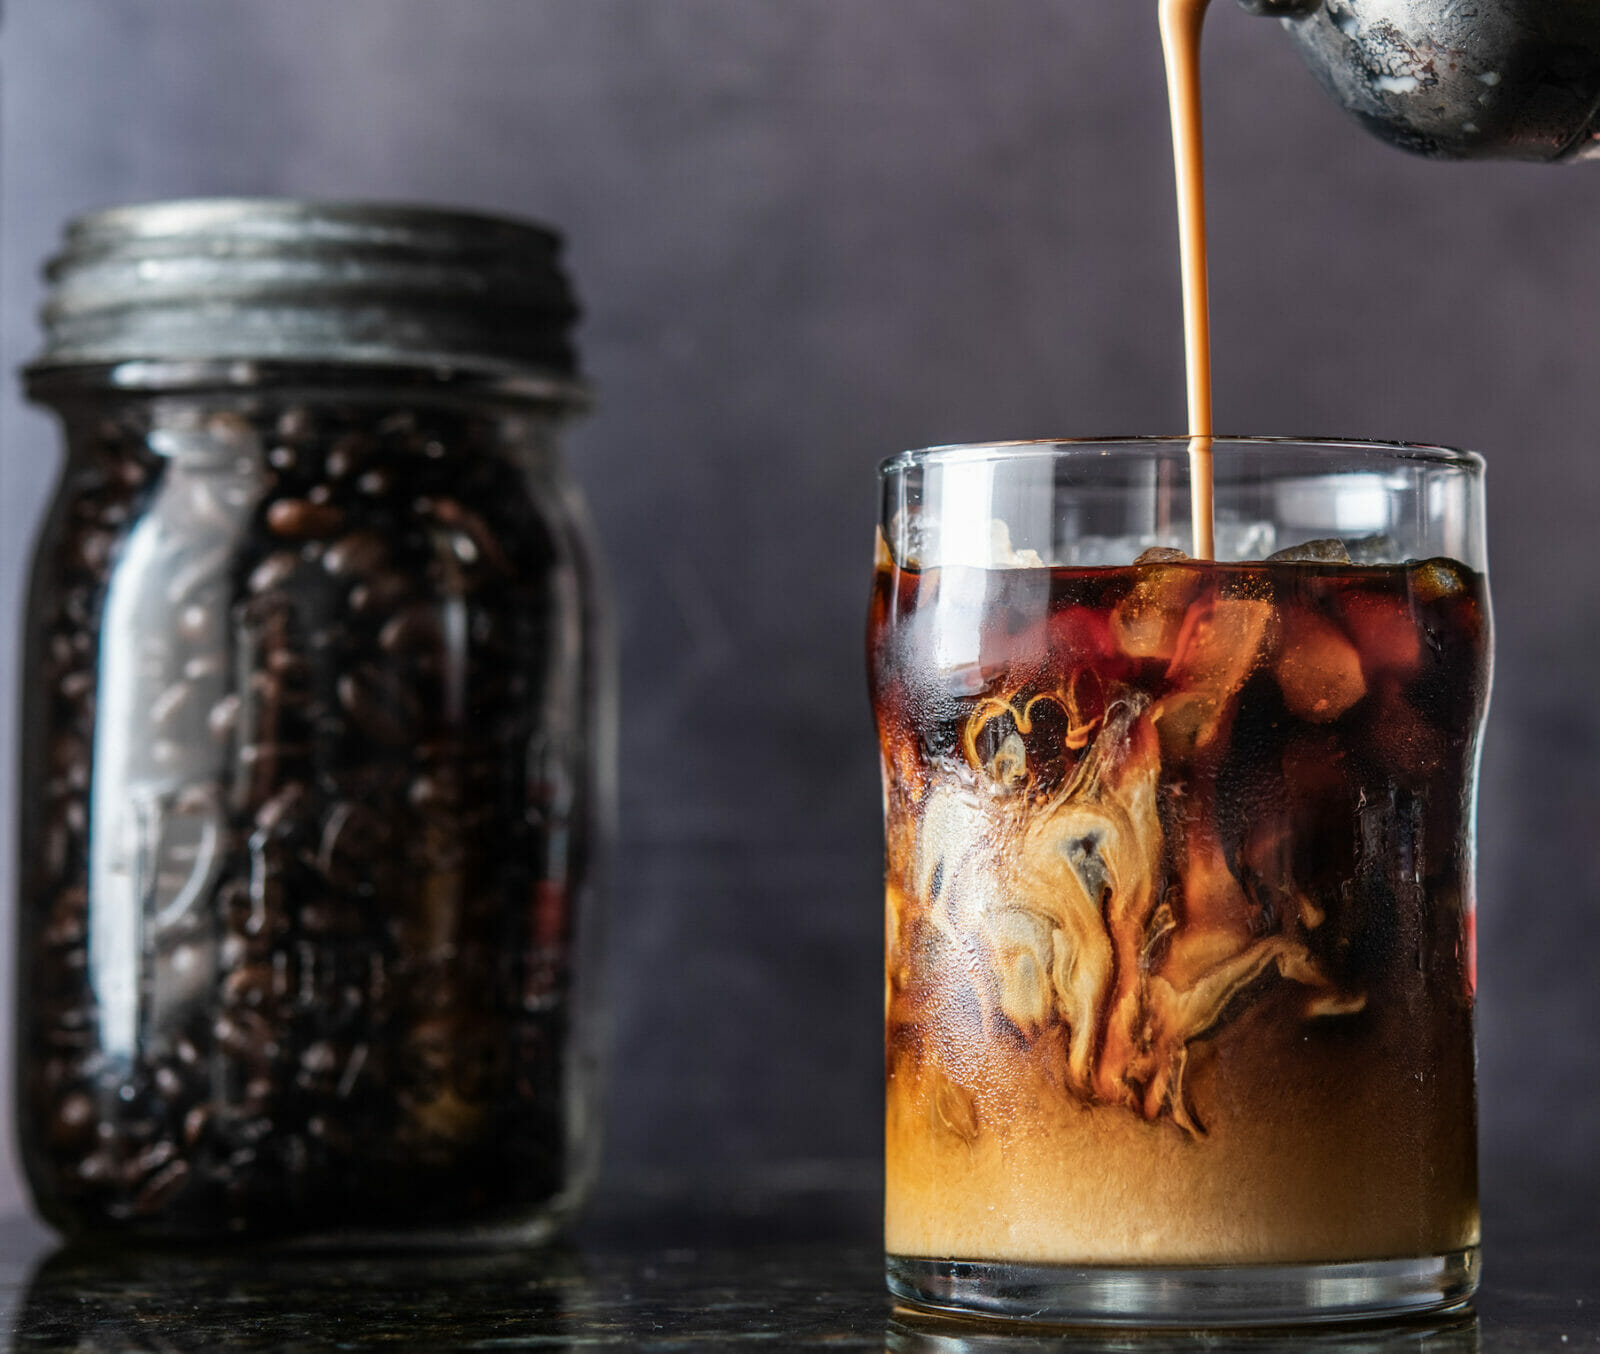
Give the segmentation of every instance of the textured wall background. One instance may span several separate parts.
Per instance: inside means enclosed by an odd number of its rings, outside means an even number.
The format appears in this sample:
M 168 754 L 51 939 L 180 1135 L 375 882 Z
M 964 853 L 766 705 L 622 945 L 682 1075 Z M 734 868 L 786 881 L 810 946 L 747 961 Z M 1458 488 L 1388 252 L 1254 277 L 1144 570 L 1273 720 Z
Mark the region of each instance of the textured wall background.
M 870 1180 L 878 1151 L 881 999 L 876 768 L 860 665 L 876 460 L 903 447 L 957 439 L 1178 430 L 1183 420 L 1175 232 L 1154 6 L 1134 0 L 365 0 L 10 0 L 0 34 L 0 763 L 13 762 L 16 613 L 29 534 L 55 473 L 55 431 L 20 400 L 14 370 L 34 347 L 37 268 L 70 213 L 123 200 L 215 192 L 433 199 L 533 215 L 565 228 L 588 315 L 580 338 L 603 399 L 574 456 L 614 564 L 625 660 L 624 829 L 613 930 L 615 1049 L 612 1181 Z M 1208 42 L 1220 424 L 1233 431 L 1365 435 L 1469 444 L 1491 457 L 1491 547 L 1502 644 L 1482 819 L 1482 1048 L 1485 1148 L 1492 1171 L 1527 1154 L 1588 1172 L 1598 1107 L 1600 823 L 1600 576 L 1592 546 L 1600 480 L 1600 275 L 1591 234 L 1600 215 L 1600 170 L 1430 166 L 1370 143 L 1325 105 L 1278 31 L 1219 2 Z M 0 779 L 0 895 L 11 908 L 15 784 Z M 13 1171 L 0 1162 L 0 1209 L 19 1198 Z

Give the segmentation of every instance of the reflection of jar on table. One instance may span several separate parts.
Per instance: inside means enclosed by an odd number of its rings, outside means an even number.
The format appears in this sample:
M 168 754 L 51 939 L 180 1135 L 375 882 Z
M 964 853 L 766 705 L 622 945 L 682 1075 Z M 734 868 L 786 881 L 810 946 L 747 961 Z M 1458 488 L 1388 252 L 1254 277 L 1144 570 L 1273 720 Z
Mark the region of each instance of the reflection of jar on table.
M 28 372 L 32 394 L 62 414 L 69 448 L 62 483 L 38 543 L 28 625 L 24 754 L 19 1112 L 24 1161 L 38 1207 L 58 1228 L 160 1236 L 348 1234 L 537 1237 L 573 1208 L 593 1169 L 592 882 L 607 796 L 609 682 L 585 514 L 559 459 L 559 426 L 584 398 L 566 336 L 575 312 L 548 232 L 487 218 L 405 209 L 233 201 L 126 208 L 77 222 L 54 269 L 46 351 Z

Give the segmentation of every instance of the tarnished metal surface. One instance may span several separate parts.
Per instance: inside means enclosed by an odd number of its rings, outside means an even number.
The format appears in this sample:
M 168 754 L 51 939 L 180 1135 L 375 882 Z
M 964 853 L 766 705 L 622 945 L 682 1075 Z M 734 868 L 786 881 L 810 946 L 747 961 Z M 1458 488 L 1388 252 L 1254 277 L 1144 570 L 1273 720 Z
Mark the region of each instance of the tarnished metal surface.
M 1239 0 L 1240 5 L 1249 13 L 1269 17 L 1299 17 L 1311 13 L 1320 4 L 1320 0 Z
M 82 217 L 69 226 L 63 252 L 48 265 L 52 289 L 40 315 L 47 339 L 34 369 L 114 362 L 334 361 L 436 367 L 487 375 L 534 376 L 576 384 L 576 360 L 569 337 L 578 310 L 560 262 L 561 237 L 538 225 L 485 215 L 392 205 L 265 199 L 199 199 L 120 207 Z
M 1310 68 L 1335 99 L 1377 135 L 1404 149 L 1440 159 L 1503 158 L 1544 161 L 1600 155 L 1600 4 L 1593 0 L 1322 0 L 1297 18 L 1298 0 L 1240 0 L 1251 13 L 1280 15 Z

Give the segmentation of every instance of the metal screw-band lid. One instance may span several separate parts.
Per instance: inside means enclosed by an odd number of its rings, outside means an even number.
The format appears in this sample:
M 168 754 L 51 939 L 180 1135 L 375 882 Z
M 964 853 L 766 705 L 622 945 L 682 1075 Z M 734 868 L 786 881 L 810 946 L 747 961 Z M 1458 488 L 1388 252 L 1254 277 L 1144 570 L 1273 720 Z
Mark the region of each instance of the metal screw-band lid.
M 127 363 L 281 362 L 419 366 L 480 376 L 545 381 L 552 395 L 579 398 L 584 390 L 570 333 L 579 312 L 560 259 L 561 238 L 545 226 L 489 215 L 401 205 L 266 199 L 197 199 L 124 206 L 80 217 L 67 225 L 63 250 L 45 268 L 52 286 L 41 312 L 46 346 L 28 369 L 34 377 L 61 368 Z

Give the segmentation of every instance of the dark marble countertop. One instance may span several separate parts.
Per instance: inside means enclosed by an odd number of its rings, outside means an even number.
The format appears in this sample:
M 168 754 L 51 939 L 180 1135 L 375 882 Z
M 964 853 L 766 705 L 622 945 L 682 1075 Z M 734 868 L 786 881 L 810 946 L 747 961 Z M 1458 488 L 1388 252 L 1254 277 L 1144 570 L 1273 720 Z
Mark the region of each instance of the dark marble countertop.
M 1242 1333 L 1051 1332 L 962 1323 L 895 1310 L 884 1291 L 870 1193 L 700 1200 L 605 1197 L 568 1242 L 534 1253 L 293 1256 L 243 1252 L 91 1254 L 56 1248 L 48 1234 L 26 1218 L 0 1223 L 0 1308 L 6 1312 L 7 1350 L 35 1352 L 421 1350 L 436 1351 L 810 1349 L 1006 1354 L 1015 1351 L 1258 1351 L 1283 1349 L 1440 1354 L 1600 1349 L 1600 1237 L 1585 1189 L 1555 1187 L 1510 1191 L 1486 1215 L 1486 1282 L 1475 1311 L 1417 1324 Z

